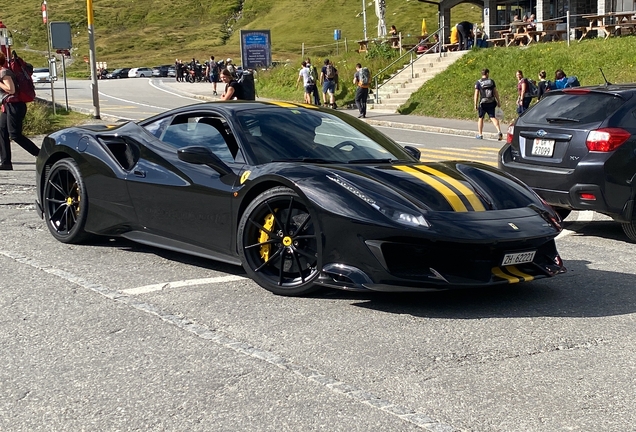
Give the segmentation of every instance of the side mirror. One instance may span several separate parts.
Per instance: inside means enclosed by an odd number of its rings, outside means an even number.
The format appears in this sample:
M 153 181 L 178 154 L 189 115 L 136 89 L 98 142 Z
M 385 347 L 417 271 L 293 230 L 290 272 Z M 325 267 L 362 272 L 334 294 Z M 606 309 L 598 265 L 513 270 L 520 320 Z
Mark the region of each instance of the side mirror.
M 226 164 L 206 147 L 196 146 L 183 147 L 185 148 L 178 149 L 177 154 L 179 159 L 187 163 L 196 164 L 204 164 L 214 169 L 222 176 L 234 173 Z
M 404 149 L 412 156 L 417 160 L 419 161 L 421 156 L 421 151 L 414 147 L 410 146 L 404 146 Z

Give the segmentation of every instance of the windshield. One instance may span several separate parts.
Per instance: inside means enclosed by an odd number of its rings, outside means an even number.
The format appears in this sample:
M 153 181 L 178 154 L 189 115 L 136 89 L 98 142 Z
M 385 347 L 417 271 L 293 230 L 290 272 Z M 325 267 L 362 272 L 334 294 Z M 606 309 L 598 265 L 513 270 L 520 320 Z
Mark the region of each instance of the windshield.
M 555 93 L 551 96 L 549 91 L 542 100 L 522 117 L 524 123 L 539 124 L 574 123 L 589 123 L 602 121 L 623 105 L 625 101 L 619 97 L 608 93 L 600 92 L 572 93 Z
M 249 151 L 259 164 L 275 161 L 296 161 L 334 163 L 363 163 L 400 161 L 413 161 L 412 157 L 400 146 L 371 127 L 354 119 L 347 122 L 335 115 L 305 108 L 293 107 L 288 108 L 276 107 L 268 107 L 238 113 L 237 118 L 242 130 L 245 142 L 249 145 Z

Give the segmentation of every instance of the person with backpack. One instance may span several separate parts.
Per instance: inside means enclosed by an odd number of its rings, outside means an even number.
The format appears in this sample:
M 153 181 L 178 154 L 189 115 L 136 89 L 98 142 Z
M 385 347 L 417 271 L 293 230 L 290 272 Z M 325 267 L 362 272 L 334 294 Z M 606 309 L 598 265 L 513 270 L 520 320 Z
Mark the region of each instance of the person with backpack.
M 324 59 L 324 65 L 321 70 L 320 84 L 322 85 L 323 93 L 323 98 L 324 106 L 329 106 L 335 109 L 337 106 L 335 102 L 335 94 L 336 84 L 337 70 L 333 64 L 329 59 Z M 329 103 L 327 103 L 327 95 L 329 95 Z
M 310 71 L 310 75 L 311 75 L 315 83 L 317 84 L 319 80 L 319 78 L 316 67 L 312 65 L 310 58 L 308 57 L 306 60 L 307 67 Z M 318 85 L 314 85 L 313 90 L 312 92 L 313 96 L 314 105 L 319 106 L 320 106 L 320 98 L 319 94 Z
M 221 97 L 221 100 L 242 100 L 244 99 L 242 86 L 238 82 L 232 74 L 228 69 L 224 69 L 221 73 L 221 77 L 222 81 L 226 84 L 225 90 Z
M 353 84 L 357 86 L 355 97 L 355 102 L 360 114 L 357 118 L 366 118 L 367 104 L 367 100 L 369 92 L 370 78 L 370 73 L 367 67 L 362 67 L 361 63 L 356 63 L 356 71 L 353 80 Z
M 311 75 L 310 69 L 307 66 L 306 60 L 301 63 L 301 69 L 300 69 L 296 83 L 296 89 L 301 80 L 303 81 L 304 91 L 304 102 L 307 104 L 311 104 L 311 96 L 315 87 L 316 87 L 316 83 Z
M 23 135 L 23 124 L 27 111 L 26 100 L 32 101 L 34 97 L 34 90 L 31 79 L 27 71 L 27 64 L 13 51 L 11 63 L 9 65 L 4 54 L 0 52 L 0 99 L 2 103 L 0 115 L 0 170 L 13 170 L 10 141 L 13 140 L 32 155 L 37 157 L 40 149 L 29 139 Z M 19 79 L 17 74 L 23 75 Z
M 496 109 L 501 106 L 499 95 L 494 81 L 489 76 L 489 69 L 485 68 L 482 71 L 482 78 L 475 83 L 474 102 L 474 107 L 478 112 L 479 117 L 478 122 L 478 135 L 476 135 L 476 139 L 483 139 L 483 126 L 485 114 L 488 114 L 489 117 L 498 131 L 498 140 L 502 140 L 503 136 L 501 130 L 499 121 L 496 117 L 495 113 Z
M 517 106 L 517 113 L 521 114 L 526 111 L 529 107 L 533 97 L 532 94 L 533 92 L 530 91 L 531 85 L 528 80 L 529 79 L 524 78 L 522 70 L 517 70 L 516 77 L 518 81 L 517 86 L 518 97 L 516 102 Z
M 577 87 L 581 86 L 576 76 L 567 76 L 563 70 L 559 69 L 555 71 L 555 79 L 554 83 L 556 89 L 561 89 L 566 88 Z
M 206 74 L 209 78 L 209 80 L 213 86 L 213 95 L 216 96 L 217 94 L 217 84 L 219 80 L 219 70 L 217 62 L 215 61 L 215 57 L 211 55 L 209 60 L 206 65 Z
M 538 100 L 541 100 L 546 92 L 552 90 L 553 86 L 552 82 L 546 79 L 547 75 L 546 71 L 545 70 L 541 70 L 538 75 L 539 79 L 538 86 L 538 92 L 537 96 Z

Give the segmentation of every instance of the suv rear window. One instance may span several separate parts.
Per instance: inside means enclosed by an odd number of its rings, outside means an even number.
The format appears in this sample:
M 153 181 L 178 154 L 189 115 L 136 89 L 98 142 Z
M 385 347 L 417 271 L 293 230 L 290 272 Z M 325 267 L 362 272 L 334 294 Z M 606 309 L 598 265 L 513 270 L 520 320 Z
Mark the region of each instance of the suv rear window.
M 553 119 L 551 123 L 548 119 L 562 118 L 582 124 L 602 121 L 622 106 L 626 101 L 620 97 L 612 94 L 600 92 L 588 92 L 575 94 L 562 93 L 549 95 L 549 93 L 532 109 L 527 112 L 522 118 L 524 123 L 541 124 L 555 124 Z

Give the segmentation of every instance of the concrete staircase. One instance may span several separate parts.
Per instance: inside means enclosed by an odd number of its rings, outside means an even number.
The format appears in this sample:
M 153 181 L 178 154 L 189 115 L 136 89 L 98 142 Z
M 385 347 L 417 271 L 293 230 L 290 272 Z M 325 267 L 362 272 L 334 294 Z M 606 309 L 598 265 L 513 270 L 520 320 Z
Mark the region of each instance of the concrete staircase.
M 410 98 L 411 94 L 420 88 L 425 82 L 444 70 L 468 51 L 444 52 L 441 57 L 438 53 L 420 55 L 413 64 L 413 78 L 411 78 L 411 66 L 406 66 L 388 82 L 380 87 L 378 92 L 379 100 L 376 104 L 375 99 L 376 95 L 370 95 L 369 98 L 368 108 L 378 112 L 393 113 Z

